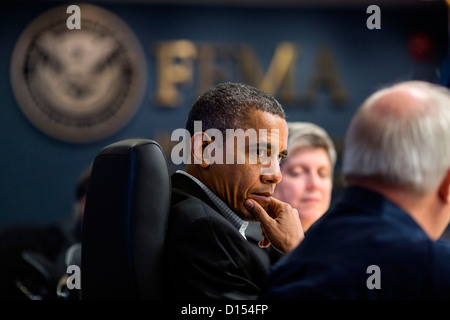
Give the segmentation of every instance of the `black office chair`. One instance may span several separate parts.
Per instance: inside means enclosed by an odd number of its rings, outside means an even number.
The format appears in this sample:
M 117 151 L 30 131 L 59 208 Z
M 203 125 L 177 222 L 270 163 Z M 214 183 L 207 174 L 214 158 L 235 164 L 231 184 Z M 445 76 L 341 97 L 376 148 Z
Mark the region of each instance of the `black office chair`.
M 88 188 L 82 228 L 81 277 L 81 299 L 163 299 L 165 295 L 164 286 L 166 282 L 164 262 L 164 242 L 170 205 L 171 184 L 166 159 L 160 146 L 155 141 L 143 139 L 130 139 L 117 142 L 105 147 L 99 152 L 94 161 Z

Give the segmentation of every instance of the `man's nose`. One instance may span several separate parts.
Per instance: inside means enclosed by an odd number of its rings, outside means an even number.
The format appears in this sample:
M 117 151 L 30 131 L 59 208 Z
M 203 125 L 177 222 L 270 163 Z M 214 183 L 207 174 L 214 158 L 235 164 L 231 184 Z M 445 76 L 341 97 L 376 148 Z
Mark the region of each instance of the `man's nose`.
M 272 161 L 271 165 L 272 166 L 268 167 L 261 168 L 261 181 L 266 183 L 277 184 L 281 181 L 282 177 L 281 171 L 278 161 L 274 162 Z

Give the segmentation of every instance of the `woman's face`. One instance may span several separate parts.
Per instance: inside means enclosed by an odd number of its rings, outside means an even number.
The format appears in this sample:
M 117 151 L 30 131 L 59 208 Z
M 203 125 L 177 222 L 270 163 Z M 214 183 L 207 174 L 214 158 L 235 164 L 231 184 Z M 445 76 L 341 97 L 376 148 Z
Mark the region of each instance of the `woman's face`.
M 297 149 L 288 154 L 281 167 L 282 181 L 275 187 L 274 197 L 282 201 L 289 203 L 292 207 L 298 209 L 304 232 L 319 218 L 328 210 L 331 201 L 332 181 L 332 171 L 331 164 L 325 149 L 317 147 L 306 147 Z

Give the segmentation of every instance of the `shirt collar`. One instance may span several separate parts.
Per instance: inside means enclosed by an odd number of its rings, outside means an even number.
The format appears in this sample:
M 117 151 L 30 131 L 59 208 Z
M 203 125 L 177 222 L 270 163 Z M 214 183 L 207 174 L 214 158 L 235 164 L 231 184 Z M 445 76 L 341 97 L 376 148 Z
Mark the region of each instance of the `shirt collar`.
M 204 184 L 199 180 L 191 175 L 182 170 L 177 170 L 176 172 L 184 175 L 188 177 L 198 184 L 205 193 L 210 199 L 218 208 L 222 214 L 239 232 L 246 240 L 245 231 L 248 225 L 248 221 L 245 221 L 241 218 L 232 210 L 214 193 Z

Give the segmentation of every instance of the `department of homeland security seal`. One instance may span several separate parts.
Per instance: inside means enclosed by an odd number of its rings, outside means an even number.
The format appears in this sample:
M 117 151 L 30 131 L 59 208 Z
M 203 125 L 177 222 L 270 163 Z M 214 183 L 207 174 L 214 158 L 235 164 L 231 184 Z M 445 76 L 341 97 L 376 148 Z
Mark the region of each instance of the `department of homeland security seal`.
M 81 21 L 81 29 L 68 29 L 66 22 L 70 15 L 66 13 L 67 6 L 60 6 L 43 13 L 30 23 L 20 36 L 13 51 L 11 66 L 11 82 L 15 97 L 24 115 L 40 130 L 52 137 L 66 142 L 85 143 L 101 140 L 120 129 L 134 116 L 142 101 L 146 86 L 146 65 L 145 56 L 139 42 L 129 27 L 114 14 L 97 6 L 86 4 L 79 4 Z

